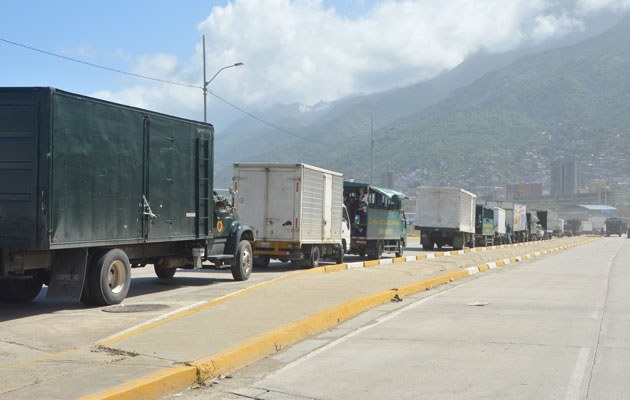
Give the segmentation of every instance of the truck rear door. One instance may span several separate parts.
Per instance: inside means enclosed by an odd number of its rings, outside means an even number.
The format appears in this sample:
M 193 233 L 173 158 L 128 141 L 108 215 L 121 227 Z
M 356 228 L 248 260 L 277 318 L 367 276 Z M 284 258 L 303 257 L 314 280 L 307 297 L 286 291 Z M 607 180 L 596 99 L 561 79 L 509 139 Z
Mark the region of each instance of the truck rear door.
M 37 223 L 36 213 L 37 207 L 37 134 L 38 106 L 34 104 L 0 104 L 0 238 L 12 241 L 36 241 Z

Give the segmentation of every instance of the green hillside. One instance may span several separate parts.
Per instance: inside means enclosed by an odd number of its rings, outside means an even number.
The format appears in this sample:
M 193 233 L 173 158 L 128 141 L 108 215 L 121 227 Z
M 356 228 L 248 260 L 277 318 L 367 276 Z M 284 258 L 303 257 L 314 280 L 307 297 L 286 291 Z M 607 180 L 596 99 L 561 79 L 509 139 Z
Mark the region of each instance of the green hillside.
M 525 57 L 504 68 L 488 73 L 471 84 L 456 90 L 436 103 L 417 101 L 420 93 L 408 90 L 401 96 L 396 96 L 397 91 L 390 92 L 371 104 L 380 107 L 371 109 L 360 103 L 339 112 L 319 131 L 316 123 L 286 127 L 294 132 L 301 132 L 327 145 L 315 144 L 292 138 L 280 132 L 266 131 L 263 137 L 270 146 L 261 146 L 256 154 L 248 156 L 248 160 L 285 162 L 302 161 L 341 171 L 349 177 L 366 180 L 369 175 L 369 112 L 374 111 L 376 122 L 381 117 L 387 121 L 386 125 L 379 124 L 375 132 L 375 177 L 385 170 L 394 170 L 398 176 L 397 181 L 412 186 L 431 183 L 461 185 L 472 190 L 516 182 L 542 182 L 548 179 L 550 161 L 558 156 L 569 155 L 578 157 L 589 165 L 587 178 L 605 178 L 614 183 L 630 176 L 630 39 L 630 19 L 626 19 L 610 31 L 575 45 Z M 223 169 L 224 176 L 228 176 L 227 165 Z M 389 96 L 396 101 L 381 101 Z

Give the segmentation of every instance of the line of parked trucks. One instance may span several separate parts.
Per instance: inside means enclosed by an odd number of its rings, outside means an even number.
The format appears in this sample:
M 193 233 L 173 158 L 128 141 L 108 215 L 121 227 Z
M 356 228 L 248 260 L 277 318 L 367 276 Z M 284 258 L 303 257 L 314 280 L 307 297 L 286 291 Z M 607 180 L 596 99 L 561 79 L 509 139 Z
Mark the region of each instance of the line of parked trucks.
M 47 284 L 47 298 L 79 301 L 91 305 L 120 304 L 129 292 L 132 268 L 152 265 L 158 278 L 171 279 L 178 268 L 229 268 L 235 280 L 248 280 L 253 266 L 266 267 L 273 258 L 305 268 L 317 266 L 324 257 L 342 264 L 345 254 L 356 254 L 363 258 L 379 259 L 385 251 L 401 257 L 407 242 L 407 223 L 402 204 L 406 194 L 368 184 L 348 181 L 339 173 L 300 163 L 288 164 L 234 163 L 233 187 L 226 195 L 213 188 L 214 129 L 210 125 L 49 88 L 0 88 L 0 301 L 31 302 Z M 421 231 L 421 242 L 424 249 L 499 244 L 562 236 L 563 222 L 553 211 L 527 210 L 524 205 L 504 201 L 476 204 L 476 195 L 461 189 L 421 187 L 418 191 L 415 227 Z
M 463 189 L 446 187 L 420 187 L 417 191 L 415 228 L 421 232 L 421 244 L 426 251 L 436 246 L 440 248 L 447 245 L 459 250 L 466 246 L 471 247 L 549 239 L 553 236 L 562 237 L 564 230 L 564 222 L 555 212 L 548 210 L 527 210 L 527 206 L 510 201 L 487 201 L 482 204 L 477 204 L 476 195 Z

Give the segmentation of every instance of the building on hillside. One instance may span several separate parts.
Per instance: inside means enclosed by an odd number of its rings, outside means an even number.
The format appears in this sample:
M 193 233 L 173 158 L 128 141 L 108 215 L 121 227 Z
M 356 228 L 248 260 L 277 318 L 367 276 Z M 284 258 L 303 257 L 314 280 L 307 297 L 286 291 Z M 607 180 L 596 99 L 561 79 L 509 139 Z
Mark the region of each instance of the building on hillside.
M 581 188 L 584 186 L 584 178 L 581 163 L 573 158 L 564 158 L 553 161 L 551 167 L 551 185 L 550 189 L 551 195 L 554 199 L 566 199 L 571 198 L 575 204 L 576 200 L 576 196 Z
M 381 173 L 381 177 L 380 186 L 384 188 L 393 189 L 394 187 L 394 173 L 390 171 L 389 171 Z
M 506 200 L 538 199 L 542 198 L 542 184 L 538 183 L 523 183 L 519 184 L 510 184 L 506 185 Z

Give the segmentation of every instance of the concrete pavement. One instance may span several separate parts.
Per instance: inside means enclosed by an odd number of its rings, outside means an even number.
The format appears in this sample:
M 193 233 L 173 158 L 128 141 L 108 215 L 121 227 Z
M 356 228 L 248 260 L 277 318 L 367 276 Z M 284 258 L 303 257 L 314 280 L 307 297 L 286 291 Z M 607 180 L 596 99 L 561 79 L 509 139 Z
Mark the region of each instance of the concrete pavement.
M 399 288 L 402 296 L 405 286 L 446 274 L 458 274 L 441 281 L 434 281 L 433 285 L 468 275 L 480 265 L 497 265 L 496 261 L 514 259 L 524 254 L 545 251 L 549 248 L 572 244 L 587 238 L 568 238 L 560 240 L 465 254 L 457 253 L 431 259 L 380 265 L 376 268 L 350 269 L 332 273 L 339 267 L 328 267 L 310 271 L 260 287 L 233 298 L 191 311 L 186 314 L 104 342 L 99 346 L 84 346 L 65 353 L 19 362 L 1 367 L 0 398 L 44 398 L 67 399 L 98 393 L 113 388 L 118 388 L 89 398 L 125 398 L 154 397 L 177 390 L 193 382 L 200 373 L 204 378 L 252 362 L 269 353 L 269 349 L 259 343 L 274 346 L 273 351 L 335 324 L 365 309 L 390 300 L 394 293 L 390 289 Z M 277 330 L 293 324 L 292 330 Z M 380 297 L 375 301 L 374 293 L 380 293 Z M 319 317 L 316 323 L 312 323 L 314 315 Z M 275 336 L 268 334 L 275 331 Z

